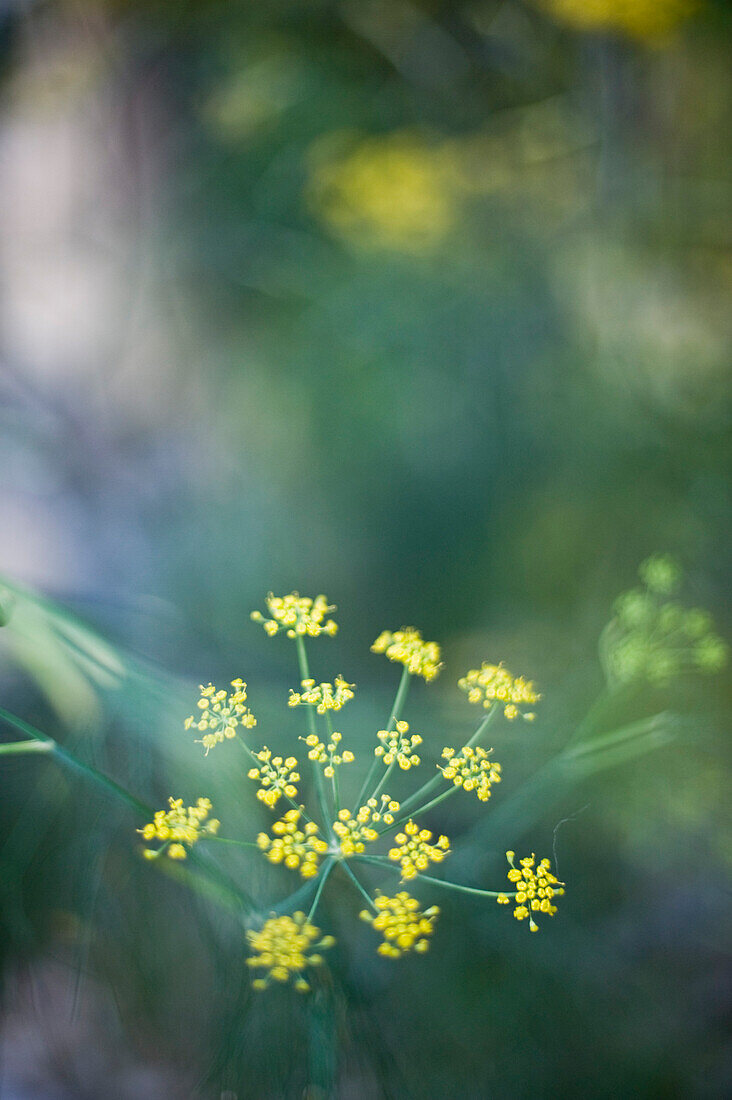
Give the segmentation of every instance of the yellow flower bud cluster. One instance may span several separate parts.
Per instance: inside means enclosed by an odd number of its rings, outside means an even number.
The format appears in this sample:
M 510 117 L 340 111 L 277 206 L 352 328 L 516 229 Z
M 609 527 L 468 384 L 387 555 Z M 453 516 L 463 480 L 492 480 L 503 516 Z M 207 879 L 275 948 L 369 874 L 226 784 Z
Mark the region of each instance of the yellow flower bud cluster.
M 365 910 L 360 913 L 360 918 L 371 924 L 373 928 L 382 934 L 384 941 L 377 949 L 380 954 L 393 958 L 399 958 L 403 953 L 413 950 L 422 953 L 428 950 L 429 944 L 427 937 L 433 933 L 435 921 L 440 912 L 438 906 L 431 906 L 422 913 L 419 909 L 419 903 L 406 892 L 401 890 L 394 898 L 379 894 L 374 901 L 377 914 Z
M 316 707 L 317 713 L 322 715 L 329 710 L 338 711 L 355 695 L 353 689 L 356 685 L 347 683 L 341 676 L 337 676 L 334 684 L 326 682 L 318 684 L 312 678 L 301 681 L 302 693 L 295 693 L 291 688 L 288 703 L 290 707 L 302 705 L 310 705 Z
M 350 763 L 354 761 L 354 754 L 349 750 L 338 752 L 342 738 L 341 732 L 334 731 L 326 746 L 315 733 L 303 739 L 308 747 L 308 758 L 312 761 L 325 764 L 324 775 L 328 778 L 332 778 L 335 773 L 335 768 L 345 763 Z
M 388 859 L 401 863 L 402 880 L 413 879 L 419 872 L 427 870 L 431 862 L 440 863 L 449 852 L 449 839 L 443 835 L 439 837 L 436 846 L 431 844 L 432 834 L 428 829 L 420 829 L 414 821 L 409 820 L 403 832 L 396 834 L 395 839 L 396 846 L 388 851 Z
M 291 809 L 278 821 L 273 824 L 272 831 L 275 835 L 274 840 L 264 832 L 258 833 L 257 844 L 272 864 L 282 863 L 290 869 L 299 869 L 302 878 L 311 878 L 317 873 L 319 858 L 327 852 L 328 844 L 318 836 L 318 826 L 313 822 L 307 822 L 302 829 L 299 824 L 301 816 L 301 810 Z
M 386 795 L 382 795 L 379 803 L 376 798 L 370 798 L 366 804 L 360 807 L 355 816 L 347 809 L 340 810 L 337 821 L 332 824 L 333 831 L 339 839 L 342 853 L 347 857 L 363 853 L 365 849 L 365 844 L 378 840 L 379 832 L 372 825 L 383 820 L 387 824 L 392 825 L 394 820 L 393 814 L 399 810 L 400 804 Z
M 337 608 L 333 605 L 329 605 L 324 595 L 319 595 L 314 599 L 300 596 L 297 591 L 282 597 L 276 597 L 271 593 L 265 598 L 270 618 L 266 618 L 260 611 L 253 611 L 250 616 L 253 621 L 261 623 L 268 635 L 273 636 L 285 629 L 288 638 L 300 636 L 317 637 L 322 634 L 332 636 L 336 634 L 338 628 L 336 622 L 326 617 Z
M 438 766 L 444 778 L 452 781 L 455 786 L 461 787 L 466 791 L 475 791 L 479 800 L 486 801 L 491 797 L 491 784 L 501 782 L 501 765 L 490 760 L 489 751 L 480 747 L 464 746 L 457 755 L 453 748 L 445 747 L 441 756 L 449 761 L 445 767 Z
M 249 770 L 248 779 L 259 780 L 260 786 L 257 792 L 257 798 L 270 808 L 274 808 L 283 793 L 290 799 L 297 798 L 297 788 L 295 784 L 300 781 L 300 775 L 296 770 L 298 763 L 295 757 L 288 757 L 284 759 L 280 756 L 272 756 L 271 750 L 264 746 L 262 750 L 253 754 L 260 763 L 260 767 L 255 767 Z
M 520 860 L 520 868 L 515 866 L 515 852 L 507 851 L 506 856 L 510 866 L 507 876 L 515 888 L 514 900 L 515 904 L 513 915 L 520 922 L 528 917 L 530 931 L 535 932 L 539 930 L 533 915 L 539 912 L 553 917 L 557 910 L 551 899 L 564 894 L 564 885 L 552 873 L 550 860 L 544 857 L 536 867 L 535 855 Z M 498 904 L 508 904 L 510 899 L 508 893 L 500 893 L 497 898 Z
M 376 756 L 382 757 L 385 765 L 391 765 L 395 760 L 403 771 L 420 765 L 420 756 L 413 751 L 422 743 L 422 737 L 416 734 L 408 736 L 409 726 L 406 721 L 397 721 L 395 731 L 379 730 L 377 736 L 383 744 L 376 747 L 374 751 Z
M 221 823 L 216 819 L 207 820 L 213 805 L 208 798 L 199 798 L 194 806 L 184 807 L 183 799 L 174 799 L 170 797 L 169 802 L 169 810 L 156 811 L 152 822 L 137 830 L 145 841 L 159 840 L 163 846 L 157 849 L 147 848 L 143 851 L 146 859 L 154 859 L 163 854 L 172 859 L 181 860 L 187 858 L 187 849 L 193 846 L 203 836 L 216 834 Z
M 194 728 L 205 733 L 197 742 L 203 744 L 207 755 L 211 748 L 225 739 L 235 738 L 238 727 L 253 728 L 257 721 L 245 703 L 247 697 L 245 681 L 238 678 L 230 682 L 235 691 L 229 694 L 224 690 L 217 690 L 212 683 L 200 687 L 200 697 L 197 704 L 200 712 L 199 717 L 189 716 L 184 723 L 184 729 Z
M 484 662 L 480 669 L 471 669 L 458 682 L 459 688 L 467 693 L 469 703 L 481 704 L 488 710 L 496 703 L 503 706 L 504 716 L 511 721 L 520 716 L 529 721 L 535 719 L 535 712 L 522 712 L 521 707 L 537 703 L 542 697 L 534 689 L 533 681 L 528 681 L 521 677 L 514 677 L 502 664 L 494 665 Z
M 294 988 L 301 992 L 307 992 L 310 987 L 303 975 L 308 966 L 316 967 L 322 964 L 323 957 L 315 951 L 333 946 L 336 940 L 331 936 L 321 937 L 320 929 L 310 923 L 303 912 L 299 911 L 290 916 L 270 917 L 259 931 L 248 930 L 247 937 L 252 954 L 247 960 L 247 965 L 254 969 L 265 969 L 265 977 L 256 978 L 252 984 L 256 990 L 266 989 L 271 981 L 285 983 L 294 977 Z
M 405 627 L 395 632 L 383 631 L 370 648 L 372 652 L 386 655 L 389 660 L 404 665 L 412 675 L 421 676 L 428 682 L 436 678 L 440 670 L 440 648 L 437 643 L 424 641 L 419 630 L 411 627 Z

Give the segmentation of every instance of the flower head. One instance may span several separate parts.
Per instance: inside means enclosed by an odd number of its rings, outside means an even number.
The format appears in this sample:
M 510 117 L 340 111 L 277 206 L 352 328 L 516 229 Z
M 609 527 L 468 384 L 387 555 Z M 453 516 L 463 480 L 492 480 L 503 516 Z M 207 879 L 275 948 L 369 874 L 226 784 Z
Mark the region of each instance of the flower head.
M 444 778 L 452 781 L 454 785 L 468 791 L 475 791 L 479 800 L 486 801 L 491 797 L 491 784 L 501 782 L 501 765 L 491 760 L 488 751 L 480 747 L 465 746 L 456 754 L 452 748 L 444 748 L 442 754 L 448 764 L 440 769 Z
M 372 824 L 382 821 L 389 825 L 393 824 L 394 819 L 393 815 L 399 810 L 400 804 L 383 794 L 379 803 L 376 798 L 370 798 L 365 806 L 361 806 L 354 817 L 349 809 L 339 810 L 338 819 L 332 824 L 333 831 L 339 839 L 342 853 L 347 857 L 363 853 L 365 849 L 365 845 L 378 839 L 379 834 Z
M 564 885 L 552 873 L 549 858 L 542 859 L 538 865 L 533 854 L 520 860 L 520 867 L 515 866 L 515 852 L 507 851 L 506 856 L 510 866 L 507 876 L 515 890 L 514 898 L 515 904 L 513 915 L 520 922 L 528 917 L 530 931 L 535 932 L 539 930 L 533 915 L 540 913 L 553 916 L 558 909 L 552 903 L 553 898 L 564 894 Z M 498 904 L 508 904 L 510 900 L 508 893 L 500 893 L 497 898 Z
M 262 831 L 257 838 L 257 844 L 271 863 L 276 864 L 282 863 L 290 869 L 299 869 L 302 878 L 311 878 L 317 873 L 319 858 L 327 852 L 328 844 L 318 836 L 318 826 L 309 820 L 301 829 L 300 825 L 301 811 L 297 809 L 291 809 L 285 813 L 284 817 L 272 824 L 273 839 Z
M 483 661 L 480 669 L 469 670 L 458 682 L 459 688 L 467 693 L 469 702 L 477 704 L 481 703 L 488 710 L 496 703 L 502 706 L 506 719 L 513 720 L 520 716 L 530 721 L 535 717 L 534 711 L 524 712 L 521 708 L 527 705 L 532 705 L 539 701 L 541 697 L 534 689 L 533 681 L 528 681 L 521 677 L 515 677 L 501 664 L 496 666 Z
M 327 744 L 323 743 L 316 734 L 311 734 L 303 739 L 308 749 L 308 759 L 324 764 L 324 775 L 328 778 L 332 778 L 335 773 L 335 768 L 354 761 L 354 754 L 349 750 L 340 751 L 341 733 L 337 731 L 333 731 Z
M 402 880 L 413 879 L 419 872 L 427 870 L 431 862 L 441 862 L 449 852 L 449 839 L 442 834 L 435 845 L 431 845 L 432 833 L 427 829 L 420 829 L 414 821 L 409 820 L 402 831 L 395 836 L 395 846 L 388 853 L 388 859 L 401 863 Z
M 250 930 L 246 934 L 252 954 L 247 960 L 249 968 L 266 970 L 265 976 L 253 980 L 253 987 L 259 990 L 267 988 L 271 981 L 284 983 L 294 977 L 296 990 L 306 993 L 310 987 L 303 975 L 308 966 L 317 967 L 323 963 L 322 955 L 312 952 L 330 947 L 336 942 L 332 936 L 321 937 L 320 930 L 309 922 L 303 912 L 298 911 L 291 916 L 270 917 L 259 931 Z
M 314 679 L 306 679 L 301 682 L 302 691 L 298 694 L 291 689 L 288 705 L 292 707 L 303 705 L 310 705 L 316 707 L 317 713 L 322 715 L 329 710 L 338 711 L 355 695 L 353 689 L 356 685 L 347 683 L 341 676 L 337 676 L 334 684 L 326 682 L 317 685 Z
M 260 763 L 260 767 L 255 767 L 249 770 L 248 779 L 259 780 L 260 786 L 257 792 L 257 798 L 273 809 L 283 793 L 291 800 L 297 797 L 297 788 L 295 784 L 300 781 L 300 776 L 296 769 L 298 765 L 296 758 L 288 757 L 284 759 L 280 756 L 272 756 L 271 750 L 264 746 L 262 750 L 253 754 Z
M 428 682 L 436 678 L 440 670 L 440 648 L 437 643 L 424 641 L 419 630 L 411 627 L 405 627 L 395 632 L 383 631 L 370 648 L 372 652 L 385 654 L 389 660 L 402 664 L 413 675 L 421 676 Z
M 319 595 L 314 599 L 300 596 L 297 591 L 282 597 L 276 597 L 271 593 L 265 598 L 270 618 L 266 618 L 260 611 L 251 612 L 251 619 L 262 624 L 268 635 L 273 636 L 285 629 L 288 638 L 300 636 L 318 637 L 322 634 L 333 636 L 338 630 L 337 624 L 326 616 L 337 608 L 333 605 L 329 605 L 324 595 Z
M 238 727 L 250 729 L 256 725 L 256 719 L 244 702 L 247 698 L 246 683 L 239 678 L 230 682 L 235 691 L 228 694 L 225 690 L 217 690 L 213 683 L 200 687 L 200 697 L 197 704 L 200 712 L 199 717 L 189 716 L 184 723 L 185 729 L 194 728 L 203 732 L 203 737 L 196 740 L 203 745 L 207 755 L 211 748 L 225 739 L 235 738 Z
M 170 797 L 168 810 L 160 810 L 155 813 L 152 822 L 137 830 L 145 841 L 159 840 L 163 845 L 157 849 L 147 848 L 143 850 L 146 858 L 153 859 L 163 854 L 172 859 L 180 860 L 186 858 L 188 849 L 204 836 L 216 834 L 221 823 L 216 819 L 207 820 L 213 805 L 208 798 L 199 798 L 194 806 L 184 807 L 183 799 L 174 799 Z
M 377 911 L 376 915 L 365 909 L 359 916 L 383 935 L 383 941 L 377 949 L 379 953 L 388 957 L 397 958 L 412 949 L 421 953 L 428 950 L 429 944 L 427 937 L 433 933 L 435 921 L 440 912 L 438 906 L 432 906 L 421 913 L 419 903 L 404 890 L 393 897 L 378 894 L 374 902 Z
M 422 743 L 422 737 L 416 734 L 408 735 L 409 727 L 407 721 L 397 721 L 395 730 L 391 731 L 383 730 L 378 731 L 377 736 L 382 743 L 374 751 L 376 756 L 382 757 L 384 764 L 388 766 L 396 761 L 402 770 L 407 770 L 420 764 L 420 756 L 413 751 Z

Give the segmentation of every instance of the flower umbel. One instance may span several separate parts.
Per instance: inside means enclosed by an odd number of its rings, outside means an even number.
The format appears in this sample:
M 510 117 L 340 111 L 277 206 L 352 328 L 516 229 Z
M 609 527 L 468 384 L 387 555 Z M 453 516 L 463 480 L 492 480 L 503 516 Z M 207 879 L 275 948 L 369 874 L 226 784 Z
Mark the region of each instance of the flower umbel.
M 221 823 L 216 819 L 207 820 L 213 805 L 208 798 L 199 798 L 194 806 L 184 807 L 183 799 L 174 799 L 170 797 L 169 802 L 169 809 L 155 812 L 152 822 L 137 830 L 145 841 L 159 840 L 163 845 L 157 849 L 147 848 L 142 851 L 146 859 L 154 859 L 163 854 L 172 859 L 181 860 L 187 858 L 187 852 L 198 840 L 207 835 L 216 835 Z
M 340 841 L 341 852 L 347 857 L 360 854 L 365 851 L 365 845 L 378 839 L 379 833 L 372 825 L 383 820 L 387 824 L 393 824 L 394 819 L 393 814 L 399 810 L 401 804 L 382 794 L 380 803 L 374 798 L 370 798 L 366 805 L 360 807 L 354 818 L 349 809 L 342 809 L 332 827 L 333 831 Z
M 311 878 L 317 873 L 319 858 L 327 852 L 328 844 L 318 836 L 319 830 L 315 823 L 309 821 L 300 829 L 301 810 L 291 809 L 285 813 L 284 817 L 272 824 L 272 831 L 275 835 L 274 840 L 262 831 L 257 838 L 257 844 L 272 864 L 282 863 L 290 869 L 299 869 L 302 878 Z
M 320 929 L 310 923 L 303 912 L 298 911 L 291 916 L 270 917 L 259 931 L 247 931 L 248 943 L 253 953 L 246 961 L 250 968 L 263 969 L 267 972 L 264 977 L 257 978 L 252 982 L 254 989 L 266 989 L 272 980 L 283 983 L 294 977 L 295 990 L 306 993 L 310 987 L 303 974 L 308 966 L 320 966 L 323 961 L 322 956 L 313 951 L 330 947 L 336 942 L 332 936 L 321 937 Z
M 424 641 L 419 630 L 411 627 L 405 627 L 395 632 L 383 631 L 370 648 L 372 652 L 385 654 L 389 660 L 404 665 L 412 675 L 422 676 L 428 682 L 436 678 L 440 670 L 440 648 L 437 643 Z
M 250 616 L 253 621 L 261 623 L 268 635 L 273 636 L 285 629 L 288 638 L 300 636 L 318 637 L 322 634 L 333 636 L 338 630 L 337 624 L 326 616 L 337 608 L 333 605 L 329 605 L 324 595 L 319 595 L 314 599 L 300 596 L 297 591 L 282 597 L 276 597 L 270 592 L 265 600 L 271 618 L 266 618 L 260 611 L 253 611 Z
M 467 693 L 469 702 L 477 704 L 481 702 L 484 708 L 489 709 L 496 703 L 503 706 L 504 716 L 511 721 L 520 716 L 530 721 L 536 717 L 533 711 L 524 712 L 521 708 L 527 705 L 533 705 L 541 699 L 541 695 L 535 691 L 533 681 L 528 681 L 521 677 L 514 677 L 502 664 L 494 665 L 484 662 L 479 669 L 471 669 L 458 682 L 458 686 Z
M 295 784 L 300 781 L 300 775 L 296 770 L 298 763 L 295 757 L 288 757 L 284 759 L 280 756 L 272 756 L 271 750 L 264 746 L 262 750 L 253 754 L 260 763 L 260 767 L 255 767 L 249 770 L 248 779 L 259 780 L 260 786 L 257 792 L 257 798 L 273 809 L 283 793 L 292 800 L 297 797 L 297 788 Z
M 514 896 L 515 905 L 513 916 L 520 921 L 528 918 L 530 931 L 535 932 L 539 930 L 533 915 L 541 913 L 552 916 L 556 913 L 557 907 L 551 903 L 553 897 L 564 895 L 564 885 L 552 874 L 550 860 L 544 857 L 536 867 L 535 855 L 520 860 L 520 865 L 517 869 L 514 862 L 515 856 L 514 851 L 507 851 L 506 856 L 510 866 L 507 877 L 514 885 L 516 892 Z M 500 893 L 497 898 L 498 904 L 508 904 L 510 899 L 508 893 Z
M 315 707 L 318 714 L 322 715 L 329 710 L 338 711 L 355 695 L 353 689 L 356 685 L 347 683 L 341 676 L 337 676 L 334 684 L 327 682 L 316 684 L 315 680 L 309 679 L 301 681 L 302 692 L 298 693 L 291 690 L 288 705 L 292 707 L 303 705 L 310 705 Z
M 431 862 L 440 863 L 449 852 L 449 839 L 443 835 L 439 837 L 436 846 L 431 844 L 432 834 L 428 829 L 420 829 L 414 821 L 408 820 L 403 832 L 396 834 L 395 839 L 396 846 L 388 851 L 388 858 L 401 864 L 402 880 L 413 879 L 421 871 L 427 870 Z
M 185 729 L 195 728 L 203 732 L 203 737 L 196 740 L 204 746 L 207 755 L 211 748 L 225 739 L 233 739 L 239 727 L 250 729 L 256 725 L 256 719 L 244 702 L 247 698 L 245 681 L 238 678 L 230 682 L 235 691 L 229 694 L 224 690 L 217 690 L 213 683 L 200 687 L 200 696 L 197 705 L 201 713 L 198 717 L 190 716 L 184 722 Z
M 335 768 L 354 761 L 354 754 L 349 750 L 339 751 L 342 736 L 340 732 L 334 731 L 331 735 L 327 745 L 322 742 L 316 734 L 311 734 L 303 739 L 308 749 L 308 759 L 324 764 L 323 774 L 328 778 L 332 778 L 335 773 Z
M 421 761 L 419 756 L 413 750 L 422 743 L 422 737 L 416 734 L 408 735 L 409 727 L 407 721 L 397 721 L 395 730 L 391 731 L 383 730 L 378 731 L 377 736 L 382 743 L 373 750 L 376 756 L 382 757 L 384 764 L 391 765 L 395 760 L 403 771 L 419 765 Z
M 435 921 L 440 912 L 438 906 L 431 906 L 422 913 L 419 908 L 419 903 L 404 890 L 393 897 L 378 894 L 374 901 L 377 914 L 365 910 L 360 913 L 360 918 L 371 924 L 373 928 L 381 933 L 384 939 L 377 949 L 380 954 L 393 958 L 397 958 L 411 950 L 422 953 L 428 950 L 429 944 L 427 937 L 433 933 Z
M 466 791 L 475 791 L 479 800 L 486 801 L 491 797 L 491 784 L 501 782 L 501 765 L 490 760 L 489 751 L 479 747 L 465 746 L 456 754 L 452 748 L 443 749 L 442 756 L 448 761 L 445 767 L 438 766 L 444 778 L 452 781 L 455 786 L 461 787 Z

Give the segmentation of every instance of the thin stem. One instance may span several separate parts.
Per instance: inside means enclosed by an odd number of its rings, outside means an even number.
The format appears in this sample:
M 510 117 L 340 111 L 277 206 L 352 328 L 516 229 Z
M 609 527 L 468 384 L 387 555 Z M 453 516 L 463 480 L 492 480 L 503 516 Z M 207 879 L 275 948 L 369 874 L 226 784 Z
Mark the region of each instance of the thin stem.
M 28 741 L 23 741 L 6 743 L 0 745 L 0 754 L 4 755 L 30 753 L 37 752 L 52 752 L 55 746 L 53 741 L 47 741 L 32 740 Z
M 378 912 L 377 908 L 369 895 L 351 870 L 346 860 L 342 860 L 341 863 L 341 867 L 351 880 L 359 892 L 366 901 L 369 906 L 374 912 Z
M 311 761 L 318 801 L 325 829 L 332 835 L 322 773 L 316 761 Z M 310 670 L 303 636 L 298 634 L 296 638 L 296 644 L 301 681 L 310 679 Z M 310 734 L 318 737 L 314 706 L 308 704 L 306 707 Z
M 400 717 L 406 698 L 411 680 L 411 675 L 408 668 L 404 666 L 386 729 L 391 733 Z M 356 807 L 362 806 L 365 793 L 373 781 L 374 775 L 378 767 L 380 758 L 374 756 L 374 760 L 364 781 L 356 802 Z
M 406 815 L 402 817 L 391 825 L 379 832 L 380 836 L 391 832 L 398 827 L 415 816 L 423 813 L 457 792 L 462 788 L 452 785 L 445 791 L 429 802 L 415 810 L 411 811 Z
M 331 753 L 330 766 L 333 772 L 331 779 L 335 816 L 337 817 L 340 810 L 340 798 L 339 787 L 338 766 L 333 764 Z M 329 736 L 329 742 L 333 745 L 333 737 L 334 731 L 330 715 L 326 710 L 325 721 Z
M 254 842 L 249 842 L 212 835 L 210 835 L 205 838 L 208 841 L 213 841 L 222 844 L 227 844 L 242 847 L 258 849 L 259 845 Z
M 308 924 L 312 919 L 316 910 L 323 890 L 329 875 L 335 865 L 336 861 L 331 859 L 325 862 L 322 869 L 320 881 L 311 907 L 307 917 Z
M 516 891 L 490 891 L 466 886 L 439 879 L 419 873 L 416 877 L 417 880 L 462 892 L 479 896 L 496 897 L 500 896 L 515 897 Z M 357 856 L 353 858 L 361 862 L 367 862 L 401 874 L 401 866 L 390 861 L 386 857 Z

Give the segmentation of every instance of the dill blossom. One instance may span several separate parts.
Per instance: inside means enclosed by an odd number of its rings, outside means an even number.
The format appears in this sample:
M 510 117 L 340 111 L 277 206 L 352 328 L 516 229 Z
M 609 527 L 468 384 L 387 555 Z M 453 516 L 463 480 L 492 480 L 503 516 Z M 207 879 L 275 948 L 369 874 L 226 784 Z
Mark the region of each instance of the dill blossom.
M 297 795 L 297 787 L 294 785 L 300 781 L 300 774 L 296 771 L 297 761 L 295 757 L 288 757 L 284 759 L 280 756 L 273 756 L 270 750 L 266 746 L 258 752 L 253 753 L 253 757 L 259 762 L 258 766 L 250 769 L 248 773 L 248 778 L 259 781 L 260 785 L 256 797 L 272 809 L 283 794 L 290 799 L 294 799 Z
M 331 874 L 340 875 L 367 904 L 359 915 L 382 935 L 376 952 L 388 959 L 427 951 L 440 910 L 430 899 L 435 888 L 463 892 L 512 908 L 514 918 L 536 933 L 541 917 L 553 917 L 565 888 L 546 857 L 537 862 L 533 854 L 516 861 L 514 851 L 508 850 L 508 889 L 492 890 L 431 875 L 451 852 L 449 838 L 416 823 L 460 790 L 473 794 L 484 807 L 505 775 L 481 741 L 494 721 L 535 718 L 534 706 L 541 698 L 532 680 L 513 675 L 504 665 L 484 662 L 457 680 L 458 689 L 485 712 L 470 739 L 458 749 L 429 747 L 421 736 L 411 733 L 404 712 L 410 679 L 434 680 L 441 668 L 439 645 L 425 641 L 417 628 L 381 632 L 371 649 L 403 667 L 387 723 L 374 733 L 359 793 L 341 788 L 342 768 L 356 763 L 354 752 L 342 749 L 342 734 L 332 728 L 332 715 L 354 698 L 354 687 L 341 676 L 319 682 L 311 675 L 305 639 L 336 633 L 326 596 L 310 599 L 293 594 L 266 598 L 270 618 L 253 613 L 269 635 L 283 634 L 294 642 L 301 690 L 290 692 L 289 707 L 300 708 L 304 728 L 298 736 L 306 751 L 305 769 L 286 748 L 254 747 L 237 732 L 257 725 L 246 705 L 246 684 L 240 678 L 231 682 L 232 693 L 201 686 L 197 718 L 189 717 L 183 725 L 202 733 L 205 750 L 225 741 L 248 760 L 248 777 L 258 783 L 256 798 L 271 812 L 283 798 L 292 806 L 251 841 L 220 837 L 209 799 L 202 798 L 192 807 L 175 798 L 138 832 L 158 846 L 144 849 L 146 858 L 184 859 L 192 846 L 202 839 L 242 845 L 307 880 L 276 906 L 249 913 L 246 941 L 256 990 L 291 981 L 297 991 L 308 992 L 307 968 L 323 965 L 320 950 L 335 943 L 313 921 Z M 654 555 L 640 567 L 641 586 L 621 595 L 601 639 L 600 654 L 610 687 L 615 683 L 668 681 L 684 672 L 713 671 L 726 662 L 727 650 L 705 610 L 685 608 L 674 599 L 681 582 L 681 570 L 668 555 Z M 628 728 L 606 732 L 563 750 L 569 760 L 581 755 L 584 767 L 594 754 L 629 740 Z M 382 790 L 398 770 L 408 774 L 414 789 L 399 801 Z M 392 894 L 370 883 L 370 877 L 396 875 L 413 890 Z M 309 885 L 315 893 L 307 916 L 299 907 Z M 426 780 L 413 778 L 428 759 Z M 342 778 L 359 780 L 355 765 Z
M 383 631 L 371 646 L 372 652 L 386 655 L 389 660 L 402 664 L 411 674 L 419 676 L 430 682 L 436 678 L 441 668 L 440 657 L 440 648 L 437 643 L 424 641 L 419 630 L 411 627 L 405 627 L 395 632 Z
M 534 4 L 541 7 L 562 22 L 578 30 L 589 31 L 619 32 L 635 38 L 652 40 L 666 36 L 691 15 L 699 5 L 697 0 L 534 0 Z
M 246 961 L 249 968 L 266 970 L 265 976 L 256 978 L 253 982 L 254 989 L 266 989 L 271 981 L 284 983 L 294 978 L 294 986 L 300 992 L 307 992 L 310 987 L 303 975 L 307 968 L 320 966 L 324 960 L 318 951 L 332 946 L 336 941 L 330 936 L 321 936 L 320 929 L 310 923 L 303 912 L 297 911 L 292 916 L 270 917 L 259 931 L 247 931 L 247 940 L 252 953 Z
M 480 747 L 464 746 L 457 755 L 451 747 L 443 749 L 442 755 L 447 761 L 447 765 L 440 768 L 443 777 L 452 781 L 455 786 L 460 787 L 469 792 L 474 790 L 480 801 L 487 801 L 491 794 L 491 785 L 501 781 L 501 765 L 491 760 L 488 751 Z
M 269 592 L 266 602 L 270 618 L 266 618 L 260 611 L 253 611 L 250 616 L 253 621 L 261 623 L 268 635 L 273 636 L 284 630 L 290 639 L 299 636 L 319 637 L 322 633 L 333 637 L 337 631 L 337 624 L 326 616 L 336 609 L 335 605 L 329 605 L 325 596 L 321 594 L 313 599 L 300 596 L 297 591 L 282 597 L 277 597 Z
M 374 749 L 375 755 L 381 757 L 385 765 L 390 765 L 395 761 L 402 770 L 408 770 L 412 767 L 419 766 L 421 762 L 420 757 L 414 751 L 423 741 L 422 737 L 416 734 L 408 735 L 409 727 L 408 723 L 404 721 L 398 721 L 394 730 L 379 730 L 377 736 L 382 743 Z
M 200 797 L 194 806 L 185 807 L 182 799 L 175 799 L 171 797 L 169 801 L 169 809 L 155 812 L 153 821 L 137 830 L 147 842 L 155 840 L 161 842 L 160 848 L 144 848 L 143 853 L 146 858 L 151 859 L 164 855 L 171 859 L 180 860 L 187 858 L 188 849 L 198 842 L 202 837 L 216 835 L 221 822 L 213 818 L 207 820 L 213 805 L 208 798 Z
M 432 935 L 436 919 L 440 911 L 437 906 L 431 906 L 423 912 L 419 910 L 419 902 L 403 890 L 393 897 L 378 895 L 374 900 L 375 914 L 364 909 L 360 914 L 360 918 L 366 921 L 383 936 L 383 941 L 377 949 L 379 954 L 392 958 L 398 958 L 403 954 L 412 950 L 423 953 L 429 949 L 428 937 Z
M 523 706 L 532 706 L 542 698 L 535 690 L 533 682 L 520 677 L 516 677 L 501 664 L 495 665 L 484 662 L 479 669 L 471 669 L 457 682 L 460 689 L 466 692 L 470 703 L 482 704 L 485 709 L 490 709 L 494 704 L 502 706 L 505 717 L 511 721 L 520 716 L 529 721 L 534 720 L 536 714 L 532 711 L 523 711 Z
M 552 904 L 552 898 L 564 895 L 564 886 L 551 871 L 551 863 L 546 857 L 536 864 L 536 858 L 533 854 L 520 860 L 517 868 L 515 864 L 515 852 L 508 850 L 505 855 L 511 867 L 506 875 L 514 887 L 512 895 L 515 905 L 513 916 L 520 921 L 528 918 L 530 931 L 535 932 L 539 929 L 533 916 L 540 914 L 554 916 L 557 911 L 556 905 Z M 499 904 L 509 904 L 509 893 L 500 893 L 496 899 Z
M 224 690 L 218 690 L 212 683 L 200 687 L 200 697 L 197 704 L 200 712 L 199 717 L 189 716 L 184 723 L 185 730 L 194 727 L 204 733 L 203 737 L 197 740 L 204 746 L 207 755 L 211 748 L 227 739 L 234 739 L 239 728 L 250 729 L 256 725 L 256 719 L 244 702 L 247 700 L 246 683 L 239 678 L 230 682 L 235 691 L 228 693 Z

